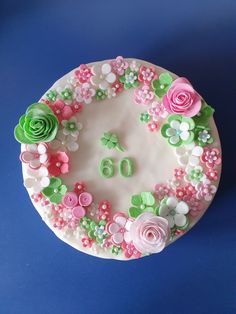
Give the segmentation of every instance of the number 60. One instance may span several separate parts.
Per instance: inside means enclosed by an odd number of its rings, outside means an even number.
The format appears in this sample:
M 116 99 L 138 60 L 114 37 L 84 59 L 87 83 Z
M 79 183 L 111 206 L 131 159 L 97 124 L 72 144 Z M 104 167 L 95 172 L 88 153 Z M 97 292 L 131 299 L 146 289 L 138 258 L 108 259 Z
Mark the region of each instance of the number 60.
M 105 158 L 100 161 L 99 170 L 100 175 L 105 178 L 110 178 L 114 176 L 114 162 L 112 158 Z M 129 158 L 125 157 L 119 161 L 118 170 L 119 168 L 119 174 L 124 177 L 128 177 L 132 176 L 133 172 L 133 164 L 131 160 Z

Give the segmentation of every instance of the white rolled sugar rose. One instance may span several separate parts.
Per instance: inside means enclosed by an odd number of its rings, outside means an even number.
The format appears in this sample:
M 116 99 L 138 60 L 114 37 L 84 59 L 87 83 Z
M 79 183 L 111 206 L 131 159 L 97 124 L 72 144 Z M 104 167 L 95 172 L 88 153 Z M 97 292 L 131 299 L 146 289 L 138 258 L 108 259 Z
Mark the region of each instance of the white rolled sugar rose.
M 137 250 L 144 254 L 151 253 L 157 253 L 163 250 L 169 237 L 169 228 L 167 219 L 157 216 L 149 212 L 145 212 L 137 217 L 131 226 L 130 231 L 130 235 L 134 245 Z

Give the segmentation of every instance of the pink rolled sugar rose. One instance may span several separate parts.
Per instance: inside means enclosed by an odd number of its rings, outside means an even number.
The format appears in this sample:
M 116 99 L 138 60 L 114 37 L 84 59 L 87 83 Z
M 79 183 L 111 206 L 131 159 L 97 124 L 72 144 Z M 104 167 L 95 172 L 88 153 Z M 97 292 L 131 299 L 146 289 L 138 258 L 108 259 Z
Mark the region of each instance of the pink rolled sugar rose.
M 190 83 L 186 78 L 181 77 L 175 80 L 171 85 L 168 91 L 163 97 L 163 104 L 166 110 L 170 113 L 178 114 L 187 117 L 192 117 L 196 115 L 200 111 L 201 105 L 201 99 L 200 95 L 196 92 Z
M 145 212 L 137 217 L 130 227 L 130 237 L 132 240 L 135 247 L 139 252 L 144 253 L 155 253 L 159 252 L 163 250 L 165 246 L 169 236 L 169 230 L 168 221 L 164 218 L 155 215 L 149 212 Z

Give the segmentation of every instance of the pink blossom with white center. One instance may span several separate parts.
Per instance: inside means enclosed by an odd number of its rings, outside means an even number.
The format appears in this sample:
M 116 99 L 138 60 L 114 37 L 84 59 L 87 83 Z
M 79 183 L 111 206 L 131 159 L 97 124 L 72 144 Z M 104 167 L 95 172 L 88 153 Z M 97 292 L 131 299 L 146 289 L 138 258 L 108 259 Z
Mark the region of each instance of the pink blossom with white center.
M 136 89 L 135 88 L 134 95 L 134 102 L 137 104 L 142 104 L 147 105 L 151 102 L 154 97 L 154 92 L 149 89 L 151 88 L 147 85 L 144 85 L 140 87 Z
M 157 122 L 153 121 L 149 121 L 151 122 L 148 122 L 147 126 L 149 131 L 152 132 L 156 131 L 158 129 L 158 125 Z
M 44 165 L 48 162 L 49 158 L 48 145 L 44 143 L 40 143 L 38 144 L 26 144 L 25 147 L 25 151 L 23 151 L 20 155 L 20 160 L 24 163 L 28 163 L 30 168 L 33 169 L 38 169 L 42 166 L 40 165 Z
M 167 196 L 172 196 L 174 195 L 174 191 L 166 184 L 156 184 L 155 187 L 155 191 L 154 193 L 156 197 L 157 197 L 159 201 L 160 200 Z
M 154 67 L 151 67 L 141 66 L 139 70 L 138 76 L 138 80 L 143 83 L 148 85 L 152 83 L 150 82 L 158 77 Z
M 210 168 L 214 168 L 216 166 L 221 164 L 220 152 L 219 151 L 217 148 L 213 148 L 213 149 L 205 147 L 202 155 L 201 156 L 201 161 L 206 164 L 207 167 Z
M 91 77 L 93 76 L 92 72 L 91 67 L 88 66 L 84 64 L 81 64 L 77 70 L 75 70 L 75 75 L 79 82 L 79 83 L 84 84 L 82 83 L 87 83 L 89 82 Z
M 184 169 L 180 168 L 176 168 L 175 170 L 174 168 L 174 176 L 176 180 L 182 180 L 184 176 L 186 173 Z
M 110 63 L 112 67 L 113 72 L 119 75 L 123 75 L 125 70 L 126 69 L 127 69 L 129 65 L 127 61 L 126 62 L 122 56 L 118 56 L 118 57 L 110 62 Z
M 124 242 L 122 243 L 122 247 L 125 257 L 129 258 L 133 257 L 135 258 L 139 258 L 141 257 L 141 253 L 136 249 L 133 243 L 133 242 L 128 243 Z
M 120 245 L 123 241 L 128 242 L 132 241 L 131 240 L 129 231 L 133 221 L 124 214 L 119 212 L 114 215 L 113 220 L 106 225 L 106 230 L 111 236 L 111 241 L 116 245 Z
M 202 200 L 203 199 L 207 201 L 211 201 L 217 189 L 215 185 L 210 184 L 210 180 L 209 182 L 208 180 L 204 182 L 206 183 L 199 182 L 195 187 L 197 192 L 196 193 L 196 197 L 198 200 Z
M 211 168 L 210 167 L 206 173 L 206 177 L 211 181 L 217 181 L 218 179 L 218 172 L 215 170 Z
M 85 102 L 83 103 L 88 104 L 92 102 L 92 98 L 95 94 L 95 89 L 93 89 L 91 85 L 89 83 L 85 83 L 75 88 L 76 100 L 79 102 Z
M 165 108 L 162 103 L 160 103 L 156 101 L 154 101 L 151 106 L 152 107 L 148 109 L 148 112 L 151 116 L 154 121 L 158 121 L 161 118 L 166 118 L 168 114 L 168 113 L 165 109 Z

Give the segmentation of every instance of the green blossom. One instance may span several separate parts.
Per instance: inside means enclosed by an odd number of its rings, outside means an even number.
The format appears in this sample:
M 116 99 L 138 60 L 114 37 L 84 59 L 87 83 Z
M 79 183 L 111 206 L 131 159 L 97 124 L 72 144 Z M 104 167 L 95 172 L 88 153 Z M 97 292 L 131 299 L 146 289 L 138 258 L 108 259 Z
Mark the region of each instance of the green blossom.
M 203 170 L 201 166 L 199 166 L 195 167 L 196 168 L 190 170 L 187 175 L 187 179 L 195 185 L 196 184 L 203 178 L 204 174 L 203 175 Z
M 161 133 L 163 137 L 168 139 L 168 143 L 171 145 L 176 147 L 185 144 L 190 144 L 194 139 L 194 132 L 193 132 L 195 125 L 193 119 L 184 117 L 179 115 L 170 115 L 168 119 L 168 123 L 163 125 L 161 129 Z
M 150 117 L 149 113 L 145 112 L 146 113 L 141 113 L 140 116 L 140 121 L 144 123 L 148 123 L 146 122 L 150 121 Z
M 129 67 L 127 70 L 126 68 L 124 75 L 119 78 L 119 81 L 124 84 L 124 89 L 126 90 L 132 87 L 137 87 L 139 84 L 138 79 L 138 75 L 136 71 L 132 71 Z
M 212 144 L 214 140 L 213 139 L 211 135 L 210 130 L 209 128 L 201 127 L 196 127 L 195 130 L 195 140 L 196 144 L 203 147 L 209 144 Z
M 49 90 L 46 94 L 47 101 L 48 100 L 51 102 L 55 102 L 57 97 L 57 92 L 54 90 Z
M 58 121 L 56 117 L 52 111 L 49 107 L 41 103 L 34 103 L 29 107 L 24 115 L 20 118 L 19 123 L 14 130 L 15 139 L 21 143 L 28 144 L 43 142 L 49 142 L 53 140 L 56 136 L 58 128 Z
M 99 100 L 104 100 L 107 96 L 106 91 L 101 89 L 97 89 L 95 95 L 96 100 L 101 101 Z
M 63 100 L 71 100 L 73 95 L 73 91 L 69 88 L 66 88 L 60 92 L 60 95 Z
M 152 81 L 152 87 L 156 96 L 160 98 L 164 97 L 163 96 L 168 90 L 170 86 L 173 81 L 172 77 L 171 76 L 168 72 L 167 72 L 160 74 L 160 75 L 158 79 Z
M 144 212 L 149 212 L 156 213 L 156 202 L 154 197 L 152 193 L 150 192 L 142 192 L 141 194 L 137 195 L 133 195 L 131 198 L 131 206 L 128 211 L 129 216 L 135 218 Z
M 120 253 L 122 248 L 120 247 L 122 246 L 117 246 L 113 245 L 111 250 L 112 254 L 117 255 Z
M 56 177 L 51 177 L 49 186 L 43 189 L 42 192 L 43 195 L 50 200 L 51 203 L 57 204 L 61 201 L 62 197 L 67 191 L 67 187 L 64 185 L 62 185 L 62 182 L 60 178 Z
M 102 243 L 103 241 L 108 235 L 105 229 L 106 222 L 105 220 L 101 220 L 97 223 L 86 217 L 82 217 L 84 218 L 81 218 L 80 223 L 81 228 L 85 229 L 87 232 L 89 238 L 93 239 L 98 243 Z
M 104 132 L 100 140 L 103 146 L 105 146 L 109 149 L 111 149 L 115 148 L 119 151 L 124 151 L 124 148 L 120 146 L 117 136 L 113 133 L 109 132 Z

